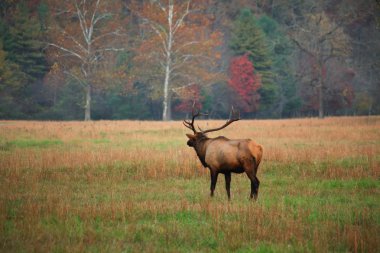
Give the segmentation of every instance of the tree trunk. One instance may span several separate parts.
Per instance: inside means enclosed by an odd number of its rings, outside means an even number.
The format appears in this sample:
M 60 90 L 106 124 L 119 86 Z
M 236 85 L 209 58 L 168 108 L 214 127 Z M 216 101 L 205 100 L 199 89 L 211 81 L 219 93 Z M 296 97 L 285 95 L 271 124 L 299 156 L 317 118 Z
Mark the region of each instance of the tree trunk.
M 85 116 L 84 120 L 86 121 L 90 121 L 91 119 L 91 85 L 87 85 L 86 88 L 86 95 L 85 112 Z
M 319 95 L 318 99 L 319 103 L 318 107 L 319 106 L 318 110 L 319 114 L 319 118 L 322 119 L 324 118 L 324 110 L 323 97 L 324 99 L 323 92 L 323 80 L 320 80 L 320 83 L 318 89 L 318 97 Z
M 173 34 L 172 27 L 173 11 L 174 7 L 172 1 L 170 1 L 169 5 L 168 20 L 168 24 L 169 30 L 167 42 L 166 56 L 165 69 L 164 92 L 163 109 L 163 115 L 162 117 L 163 121 L 167 121 L 171 120 L 171 109 L 170 104 L 171 94 L 169 91 L 169 87 L 171 68 L 171 53 L 173 42 Z
M 168 121 L 171 120 L 170 115 L 170 100 L 169 87 L 170 71 L 169 64 L 167 61 L 167 64 L 165 72 L 164 91 L 163 110 L 162 120 L 164 121 Z
M 326 76 L 326 68 L 325 63 L 321 58 L 319 61 L 319 71 L 320 75 L 319 79 L 318 94 L 319 107 L 318 111 L 319 115 L 319 119 L 323 119 L 324 117 L 324 88 L 325 90 L 324 84 Z

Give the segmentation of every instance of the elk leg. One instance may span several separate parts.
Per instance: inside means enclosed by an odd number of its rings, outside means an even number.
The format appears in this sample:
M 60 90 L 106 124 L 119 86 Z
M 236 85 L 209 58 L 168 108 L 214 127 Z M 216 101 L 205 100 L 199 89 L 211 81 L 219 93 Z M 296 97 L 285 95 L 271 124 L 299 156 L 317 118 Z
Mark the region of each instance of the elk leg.
M 227 172 L 226 174 L 225 172 L 225 183 L 228 199 L 229 201 L 231 197 L 230 196 L 230 189 L 231 177 L 231 173 Z
M 256 176 L 255 175 L 254 188 L 254 198 L 256 201 L 258 197 L 258 193 L 260 182 Z
M 251 199 L 254 198 L 254 200 L 257 200 L 258 194 L 259 185 L 260 183 L 257 177 L 252 173 L 247 173 L 248 176 L 251 182 L 251 192 L 250 197 Z
M 257 169 L 256 160 L 253 156 L 252 159 L 253 160 L 246 160 L 244 166 L 245 171 L 251 182 L 251 192 L 250 197 L 251 199 L 254 198 L 254 200 L 257 200 L 258 194 L 259 185 L 260 183 L 257 177 L 256 176 Z
M 210 170 L 211 174 L 211 188 L 210 186 L 211 193 L 211 197 L 215 196 L 214 195 L 214 191 L 216 186 L 218 175 L 218 173 L 214 171 Z

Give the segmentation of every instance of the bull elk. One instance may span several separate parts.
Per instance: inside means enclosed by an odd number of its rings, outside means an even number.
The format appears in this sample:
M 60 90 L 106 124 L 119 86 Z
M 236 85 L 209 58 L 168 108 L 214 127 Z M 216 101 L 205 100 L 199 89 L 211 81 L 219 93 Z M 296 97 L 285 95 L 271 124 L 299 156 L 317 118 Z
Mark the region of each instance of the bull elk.
M 231 140 L 223 136 L 221 136 L 214 138 L 209 138 L 206 134 L 214 131 L 218 131 L 226 127 L 232 123 L 240 119 L 240 114 L 235 112 L 233 108 L 232 108 L 229 120 L 225 124 L 220 127 L 206 130 L 202 130 L 200 127 L 198 132 L 194 126 L 194 121 L 196 117 L 202 115 L 199 111 L 195 113 L 194 107 L 192 113 L 192 121 L 184 120 L 183 123 L 186 127 L 193 131 L 193 134 L 185 134 L 188 138 L 187 145 L 194 148 L 197 155 L 202 164 L 205 168 L 209 168 L 211 176 L 211 197 L 213 196 L 219 172 L 225 175 L 225 183 L 228 199 L 230 200 L 230 193 L 231 173 L 241 173 L 245 172 L 251 181 L 251 189 L 250 198 L 257 199 L 259 186 L 260 183 L 256 175 L 262 156 L 263 151 L 262 146 L 250 139 L 243 139 Z

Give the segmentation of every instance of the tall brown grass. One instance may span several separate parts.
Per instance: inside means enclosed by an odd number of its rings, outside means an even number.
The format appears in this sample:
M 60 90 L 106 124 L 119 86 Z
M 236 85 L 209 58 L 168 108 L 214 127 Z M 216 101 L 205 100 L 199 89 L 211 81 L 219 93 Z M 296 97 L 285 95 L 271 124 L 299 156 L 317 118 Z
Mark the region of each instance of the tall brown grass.
M 229 203 L 225 200 L 222 178 L 219 183 L 216 200 L 209 199 L 209 172 L 201 167 L 193 150 L 186 146 L 186 130 L 180 122 L 120 121 L 66 122 L 0 121 L 0 227 L 0 249 L 8 251 L 51 251 L 60 246 L 65 251 L 87 251 L 89 246 L 97 244 L 100 250 L 123 250 L 123 240 L 130 242 L 132 251 L 160 251 L 156 244 L 142 246 L 134 241 L 142 228 L 139 222 L 147 215 L 156 221 L 162 216 L 185 212 L 196 213 L 196 219 L 207 217 L 206 225 L 197 232 L 217 237 L 217 251 L 234 250 L 263 242 L 273 246 L 278 250 L 293 244 L 291 250 L 309 250 L 321 252 L 347 250 L 355 252 L 375 252 L 380 249 L 378 235 L 380 231 L 379 216 L 379 205 L 371 202 L 362 206 L 366 194 L 372 198 L 380 193 L 378 181 L 380 177 L 380 117 L 338 117 L 340 118 L 276 120 L 242 120 L 213 135 L 224 135 L 230 138 L 251 138 L 264 146 L 264 158 L 258 174 L 262 184 L 258 203 L 253 204 L 248 201 L 249 184 L 246 178 L 233 175 L 232 182 L 233 201 Z M 195 231 L 184 227 L 180 222 L 172 220 L 168 226 L 161 224 L 156 232 L 165 234 L 168 245 L 173 245 L 173 239 L 184 233 L 192 238 Z M 202 129 L 220 126 L 225 121 L 198 121 Z M 109 244 L 115 228 L 125 232 L 125 238 Z M 104 226 L 104 233 L 94 229 L 96 219 L 109 222 L 112 226 Z M 332 202 L 323 202 L 323 194 L 333 194 Z M 319 182 L 332 187 L 328 191 Z M 352 203 L 346 203 L 348 196 L 352 196 Z M 63 239 L 66 247 L 58 242 Z M 59 140 L 52 143 L 46 140 Z

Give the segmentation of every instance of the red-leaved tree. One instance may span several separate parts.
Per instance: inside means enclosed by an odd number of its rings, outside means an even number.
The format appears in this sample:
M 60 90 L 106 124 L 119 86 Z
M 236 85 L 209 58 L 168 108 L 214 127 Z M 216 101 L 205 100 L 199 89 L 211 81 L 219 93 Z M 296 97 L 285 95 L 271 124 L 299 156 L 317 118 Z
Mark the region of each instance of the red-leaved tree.
M 231 60 L 230 65 L 230 73 L 229 86 L 236 92 L 236 96 L 233 100 L 234 104 L 241 110 L 245 112 L 252 112 L 258 110 L 260 96 L 257 91 L 261 86 L 261 80 L 259 75 L 255 73 L 253 63 L 249 59 L 247 54 L 235 57 Z

